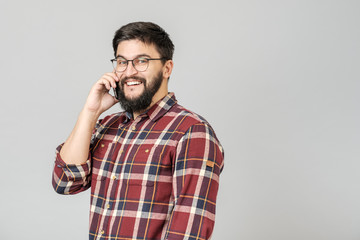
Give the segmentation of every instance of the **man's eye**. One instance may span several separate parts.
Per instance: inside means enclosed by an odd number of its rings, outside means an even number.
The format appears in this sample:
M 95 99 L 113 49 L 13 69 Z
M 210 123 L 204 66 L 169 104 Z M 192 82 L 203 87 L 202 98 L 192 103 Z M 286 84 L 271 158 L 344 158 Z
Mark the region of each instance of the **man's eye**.
M 127 63 L 127 61 L 125 60 L 117 60 L 117 64 L 120 65 L 126 65 Z
M 147 63 L 148 60 L 145 58 L 140 58 L 136 59 L 136 61 L 137 64 L 142 64 Z

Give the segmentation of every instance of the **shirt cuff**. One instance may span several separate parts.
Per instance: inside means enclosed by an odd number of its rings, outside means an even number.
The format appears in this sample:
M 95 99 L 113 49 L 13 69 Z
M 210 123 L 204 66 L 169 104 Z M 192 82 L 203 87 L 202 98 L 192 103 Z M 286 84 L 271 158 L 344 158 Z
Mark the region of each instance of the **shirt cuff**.
M 91 156 L 89 152 L 89 154 L 86 162 L 82 164 L 68 164 L 62 159 L 60 155 L 60 151 L 63 145 L 62 143 L 56 150 L 56 154 L 55 167 L 62 168 L 69 181 L 81 181 L 85 179 L 89 174 L 91 167 L 91 160 L 90 162 Z

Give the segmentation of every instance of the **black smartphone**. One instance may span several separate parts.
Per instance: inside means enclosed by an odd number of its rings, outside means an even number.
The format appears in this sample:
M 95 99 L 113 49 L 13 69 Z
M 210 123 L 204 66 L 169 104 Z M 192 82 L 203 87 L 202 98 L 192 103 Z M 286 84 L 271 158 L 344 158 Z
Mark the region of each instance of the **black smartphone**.
M 120 91 L 119 84 L 119 82 L 116 82 L 116 88 L 112 88 L 114 93 L 114 96 L 118 101 L 119 99 L 118 91 Z

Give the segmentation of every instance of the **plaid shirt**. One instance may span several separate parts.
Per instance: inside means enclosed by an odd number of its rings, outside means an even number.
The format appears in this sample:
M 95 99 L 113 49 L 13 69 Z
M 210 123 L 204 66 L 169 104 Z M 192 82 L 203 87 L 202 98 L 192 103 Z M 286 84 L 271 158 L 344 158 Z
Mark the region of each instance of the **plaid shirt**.
M 210 239 L 214 227 L 216 200 L 219 183 L 219 175 L 223 168 L 223 150 L 210 125 L 201 117 L 187 110 L 178 104 L 173 93 L 169 93 L 166 97 L 153 106 L 150 110 L 133 120 L 124 112 L 110 115 L 97 123 L 91 142 L 88 160 L 82 165 L 67 165 L 61 158 L 59 153 L 63 145 L 58 146 L 53 175 L 53 187 L 59 194 L 76 194 L 91 187 L 90 226 L 89 239 L 181 239 Z

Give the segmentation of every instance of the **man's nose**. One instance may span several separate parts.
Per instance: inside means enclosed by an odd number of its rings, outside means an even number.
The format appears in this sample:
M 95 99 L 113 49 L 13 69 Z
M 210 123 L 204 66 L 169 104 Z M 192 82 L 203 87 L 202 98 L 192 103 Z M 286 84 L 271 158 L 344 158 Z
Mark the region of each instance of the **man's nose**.
M 124 70 L 124 75 L 127 76 L 131 76 L 139 72 L 135 69 L 133 62 L 134 61 L 129 61 L 127 65 L 127 67 L 125 71 Z

